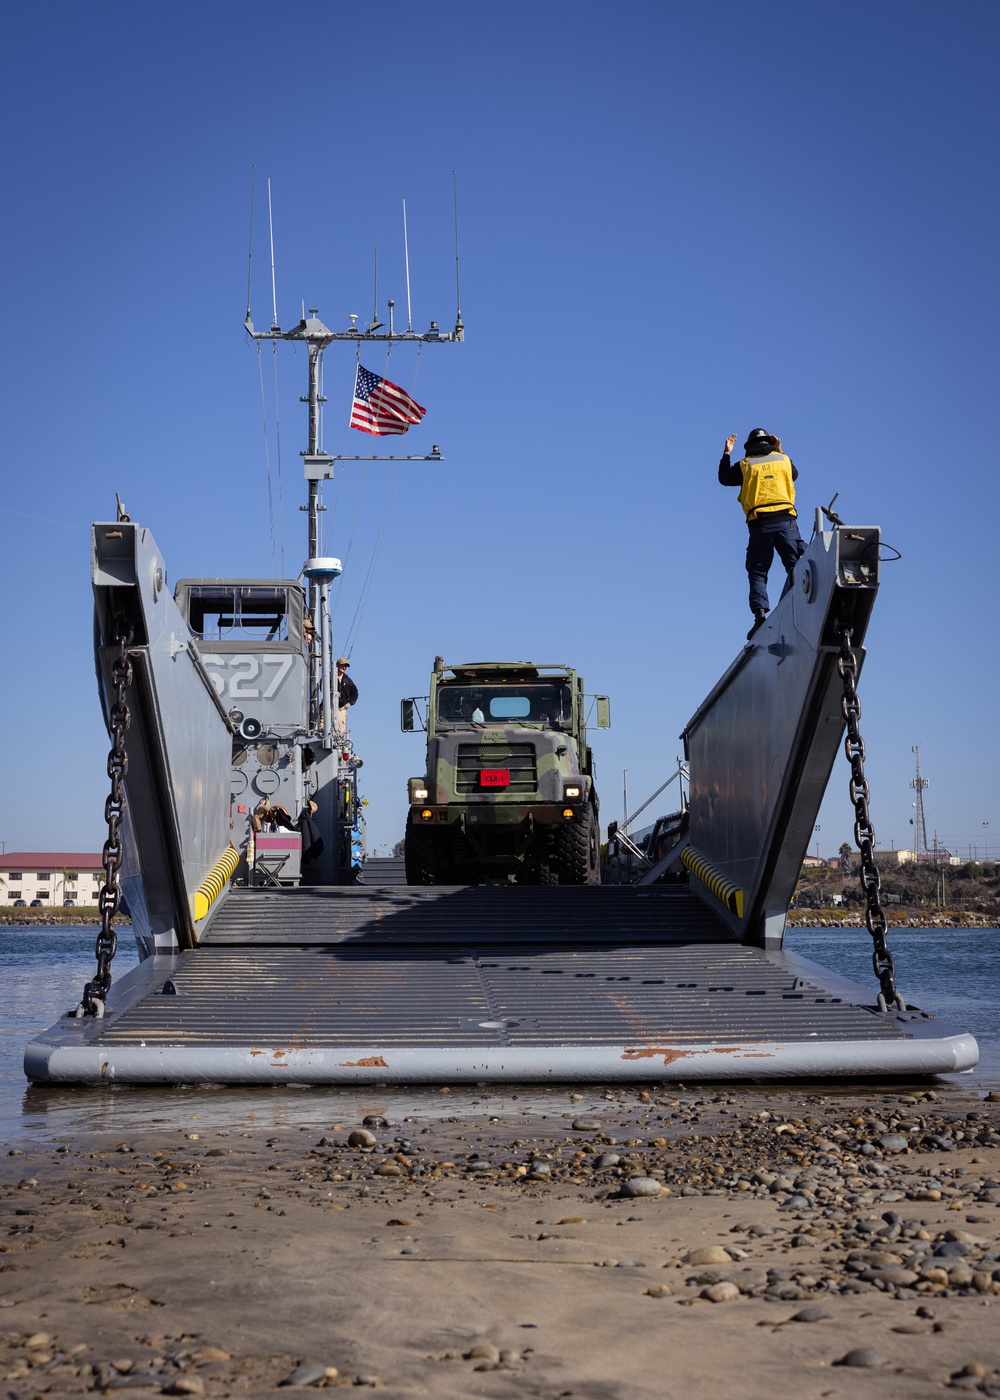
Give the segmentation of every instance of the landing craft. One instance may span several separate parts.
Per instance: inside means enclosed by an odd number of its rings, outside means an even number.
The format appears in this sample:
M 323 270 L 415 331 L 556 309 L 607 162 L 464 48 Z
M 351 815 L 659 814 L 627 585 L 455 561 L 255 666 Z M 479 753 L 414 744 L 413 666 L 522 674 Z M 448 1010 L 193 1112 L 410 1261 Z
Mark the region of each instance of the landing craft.
M 737 1079 L 942 1073 L 971 1068 L 979 1057 L 975 1041 L 899 996 L 874 869 L 856 688 L 866 630 L 879 585 L 880 531 L 821 516 L 784 596 L 684 728 L 680 810 L 655 821 L 639 843 L 625 825 L 608 829 L 602 883 L 556 884 L 401 885 L 391 862 L 367 861 L 361 886 L 359 756 L 338 713 L 330 600 L 341 565 L 318 549 L 318 487 L 339 461 L 320 450 L 320 362 L 331 343 L 460 343 L 465 333 L 459 310 L 453 330 L 394 331 L 391 302 L 388 325 L 332 332 L 312 309 L 292 330 L 245 328 L 256 339 L 304 344 L 308 354 L 307 560 L 297 578 L 187 578 L 170 587 L 167 566 L 149 530 L 124 513 L 91 529 L 98 676 L 112 746 L 98 968 L 77 1006 L 26 1048 L 25 1073 L 35 1082 L 407 1083 Z M 846 731 L 877 984 L 853 984 L 783 949 L 786 913 L 821 800 Z M 120 981 L 113 981 L 114 917 L 126 896 L 142 961 Z M 407 460 L 441 460 L 438 448 Z

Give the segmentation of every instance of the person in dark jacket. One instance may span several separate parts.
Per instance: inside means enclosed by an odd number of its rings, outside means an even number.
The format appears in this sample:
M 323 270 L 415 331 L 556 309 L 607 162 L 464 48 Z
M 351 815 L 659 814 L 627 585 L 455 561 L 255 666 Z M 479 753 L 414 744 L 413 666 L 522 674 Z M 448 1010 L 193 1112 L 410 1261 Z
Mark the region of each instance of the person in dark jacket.
M 347 708 L 356 703 L 359 695 L 358 688 L 346 671 L 350 664 L 348 657 L 341 657 L 336 662 L 337 680 L 338 730 L 342 733 L 346 730 L 347 718 Z
M 721 485 L 740 488 L 739 500 L 746 516 L 749 534 L 746 556 L 746 567 L 749 579 L 749 605 L 755 621 L 747 635 L 748 641 L 762 624 L 769 609 L 767 578 L 776 551 L 789 576 L 805 547 L 796 522 L 794 482 L 799 474 L 791 460 L 782 450 L 781 439 L 758 428 L 751 431 L 745 443 L 743 458 L 733 465 L 730 455 L 736 441 L 736 433 L 728 436 L 718 468 L 718 479 Z

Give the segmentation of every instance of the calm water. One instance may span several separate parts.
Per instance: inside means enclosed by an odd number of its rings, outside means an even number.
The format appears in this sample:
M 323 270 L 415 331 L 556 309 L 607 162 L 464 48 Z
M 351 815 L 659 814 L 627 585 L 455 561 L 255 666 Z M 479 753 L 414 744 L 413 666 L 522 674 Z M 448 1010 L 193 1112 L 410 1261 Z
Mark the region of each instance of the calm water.
M 381 1111 L 397 1121 L 404 1116 L 438 1117 L 444 1108 L 438 1089 L 363 1091 L 339 1087 L 252 1089 L 210 1086 L 77 1088 L 29 1087 L 22 1074 L 23 1046 L 78 1002 L 84 982 L 94 973 L 95 928 L 0 927 L 0 980 L 4 1012 L 0 1022 L 0 1139 L 64 1140 L 86 1130 L 122 1134 L 149 1125 L 276 1128 L 291 1125 L 322 1125 Z M 932 1011 L 953 1029 L 971 1031 L 978 1040 L 982 1060 L 971 1078 L 982 1088 L 1000 1088 L 1000 1039 L 996 995 L 1000 980 L 1000 930 L 912 930 L 893 931 L 889 937 L 897 968 L 897 982 L 907 1001 Z M 868 934 L 863 930 L 790 930 L 785 947 L 865 985 L 874 985 Z M 521 1092 L 456 1090 L 447 1099 L 447 1113 L 561 1112 L 565 1107 L 565 1090 L 531 1089 Z M 115 961 L 117 978 L 137 962 L 130 934 L 124 932 Z M 589 1112 L 590 1095 L 582 1089 L 586 1101 L 576 1108 Z

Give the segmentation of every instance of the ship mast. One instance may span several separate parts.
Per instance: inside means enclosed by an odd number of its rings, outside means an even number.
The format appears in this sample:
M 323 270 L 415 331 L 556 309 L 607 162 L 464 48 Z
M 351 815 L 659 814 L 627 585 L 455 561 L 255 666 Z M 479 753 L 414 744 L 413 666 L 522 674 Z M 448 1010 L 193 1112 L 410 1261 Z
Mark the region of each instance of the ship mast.
M 460 342 L 464 340 L 464 328 L 459 309 L 453 331 L 442 331 L 434 320 L 426 332 L 396 331 L 393 322 L 393 302 L 389 300 L 389 328 L 375 322 L 366 330 L 357 329 L 357 317 L 352 315 L 350 328 L 340 332 L 331 331 L 319 318 L 318 309 L 312 308 L 294 328 L 284 332 L 276 322 L 266 331 L 256 331 L 248 311 L 244 324 L 247 334 L 255 341 L 299 341 L 305 344 L 308 357 L 308 392 L 302 401 L 308 404 L 308 448 L 302 453 L 307 483 L 308 551 L 306 572 L 308 579 L 308 610 L 318 634 L 323 638 L 323 654 L 321 658 L 312 651 L 310 662 L 310 722 L 318 727 L 321 722 L 319 695 L 323 676 L 329 676 L 332 669 L 332 642 L 321 618 L 319 573 L 307 566 L 318 563 L 336 563 L 339 573 L 339 561 L 319 561 L 319 481 L 333 476 L 337 463 L 349 461 L 439 461 L 443 459 L 436 444 L 430 454 L 408 455 L 333 455 L 325 453 L 320 446 L 321 405 L 327 400 L 320 392 L 320 370 L 323 351 L 334 341 L 373 342 L 390 346 L 395 343 L 414 342 L 418 344 Z

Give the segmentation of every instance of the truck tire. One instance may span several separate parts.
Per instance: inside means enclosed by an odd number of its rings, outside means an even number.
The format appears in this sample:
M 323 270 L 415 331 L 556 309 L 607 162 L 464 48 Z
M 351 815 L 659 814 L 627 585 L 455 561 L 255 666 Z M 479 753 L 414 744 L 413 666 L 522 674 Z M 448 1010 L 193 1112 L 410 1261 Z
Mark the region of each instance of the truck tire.
M 550 855 L 541 861 L 537 868 L 535 882 L 541 885 L 558 885 L 560 881 L 559 867 L 556 856 Z
M 556 837 L 556 862 L 560 884 L 596 884 L 600 883 L 598 829 L 593 808 L 589 806 L 571 822 L 559 828 Z
M 404 849 L 405 875 L 407 885 L 433 885 L 438 883 L 438 843 L 434 832 L 426 827 L 414 825 L 408 825 L 405 832 Z

